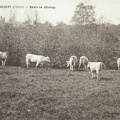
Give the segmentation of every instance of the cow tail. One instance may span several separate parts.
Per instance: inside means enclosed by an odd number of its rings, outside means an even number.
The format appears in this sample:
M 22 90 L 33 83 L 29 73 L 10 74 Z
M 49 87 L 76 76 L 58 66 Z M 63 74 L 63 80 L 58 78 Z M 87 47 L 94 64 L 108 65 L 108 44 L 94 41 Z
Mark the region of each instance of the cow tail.
M 106 66 L 102 61 L 102 65 L 104 66 L 105 69 L 106 67 Z

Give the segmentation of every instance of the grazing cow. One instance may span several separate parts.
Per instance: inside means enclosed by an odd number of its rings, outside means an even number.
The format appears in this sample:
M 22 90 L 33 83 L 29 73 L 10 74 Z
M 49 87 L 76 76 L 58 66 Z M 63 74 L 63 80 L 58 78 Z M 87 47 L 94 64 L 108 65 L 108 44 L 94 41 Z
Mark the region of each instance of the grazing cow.
M 69 60 L 68 62 L 67 60 L 67 67 L 71 66 L 70 67 L 70 71 L 71 69 L 73 71 L 75 68 L 77 61 L 77 57 L 75 56 L 71 56 Z
M 46 62 L 50 62 L 50 58 L 49 57 L 45 57 L 41 55 L 30 54 L 30 53 L 26 55 L 26 61 L 27 69 L 29 67 L 30 63 L 31 62 L 35 62 L 36 64 L 36 69 L 40 63 L 41 64 L 42 64 Z
M 96 73 L 97 76 L 97 80 L 100 80 L 101 74 L 101 70 L 104 68 L 102 67 L 106 68 L 105 64 L 102 62 L 88 62 L 87 68 L 88 67 L 89 67 L 91 71 L 92 75 L 92 78 L 94 78 Z
M 118 58 L 117 61 L 118 71 L 120 68 L 120 58 Z
M 0 58 L 2 61 L 2 66 L 5 66 L 8 56 L 8 52 L 0 52 Z
M 81 65 L 83 65 L 86 71 L 87 68 L 87 65 L 89 61 L 87 57 L 83 56 L 81 56 L 79 62 L 79 69 Z

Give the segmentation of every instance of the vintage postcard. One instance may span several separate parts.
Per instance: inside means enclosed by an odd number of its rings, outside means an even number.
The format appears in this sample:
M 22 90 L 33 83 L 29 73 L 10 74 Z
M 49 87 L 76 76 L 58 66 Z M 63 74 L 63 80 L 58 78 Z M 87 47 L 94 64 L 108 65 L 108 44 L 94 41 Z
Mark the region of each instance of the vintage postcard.
M 0 120 L 119 120 L 120 118 L 120 51 L 120 0 L 0 0 Z

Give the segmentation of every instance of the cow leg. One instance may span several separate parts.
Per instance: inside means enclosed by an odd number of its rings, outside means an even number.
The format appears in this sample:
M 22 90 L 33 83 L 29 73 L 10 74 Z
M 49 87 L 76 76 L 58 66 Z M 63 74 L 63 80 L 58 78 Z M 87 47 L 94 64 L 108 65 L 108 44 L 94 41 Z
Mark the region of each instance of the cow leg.
M 4 62 L 4 66 L 5 66 L 6 60 L 5 58 Z
M 79 64 L 79 69 L 81 65 L 81 61 Z
M 94 77 L 94 73 L 92 72 L 91 71 L 92 75 L 92 80 Z
M 73 64 L 73 72 L 75 70 L 75 66 Z
M 119 64 L 118 66 L 118 71 L 119 69 Z
M 36 69 L 38 67 L 39 63 L 39 61 L 37 61 L 36 65 Z
M 71 69 L 73 72 L 74 68 L 73 65 L 72 65 Z
M 96 71 L 94 74 L 94 79 L 96 76 Z
M 27 65 L 27 68 L 29 68 L 30 63 L 29 62 L 25 64 Z
M 70 70 L 74 69 L 72 67 L 74 66 L 70 65 Z
M 99 80 L 99 73 L 96 69 L 96 72 L 97 80 Z
M 71 65 L 71 70 L 73 70 L 73 65 Z
M 84 63 L 84 67 L 86 71 L 87 69 L 87 67 Z
M 86 66 L 86 70 L 88 70 L 87 64 Z
M 29 64 L 27 64 L 27 68 L 29 68 Z
M 28 59 L 27 58 L 26 63 L 27 68 L 28 68 L 30 64 L 30 60 Z
M 99 72 L 97 72 L 97 80 L 100 80 L 101 73 Z
M 4 61 L 2 59 L 2 66 L 4 66 Z
M 3 66 L 5 66 L 5 60 L 3 63 Z
M 95 76 L 95 72 L 91 70 L 92 76 L 92 80 Z
M 74 70 L 74 66 L 72 64 L 72 72 Z
M 94 79 L 96 76 L 96 71 L 94 74 Z
M 5 66 L 5 61 L 3 61 L 3 66 Z
M 100 78 L 99 79 L 100 81 L 101 77 L 101 73 L 99 73 Z
M 70 71 L 71 69 L 71 64 L 70 66 Z
M 75 70 L 75 66 L 73 64 L 73 72 Z

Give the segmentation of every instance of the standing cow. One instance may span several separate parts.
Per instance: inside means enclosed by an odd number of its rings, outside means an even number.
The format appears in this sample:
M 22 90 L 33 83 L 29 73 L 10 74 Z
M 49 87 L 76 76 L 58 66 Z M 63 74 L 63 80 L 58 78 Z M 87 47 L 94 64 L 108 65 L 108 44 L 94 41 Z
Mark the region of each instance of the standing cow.
M 70 71 L 71 69 L 72 71 L 76 69 L 75 68 L 77 63 L 77 57 L 75 56 L 71 56 L 69 60 L 68 62 L 67 60 L 67 67 L 71 66 L 70 67 Z
M 119 71 L 120 68 L 120 58 L 117 59 L 117 65 Z
M 106 68 L 105 64 L 102 62 L 89 62 L 87 67 L 89 67 L 91 71 L 92 74 L 92 78 L 94 78 L 96 73 L 97 76 L 97 80 L 100 80 L 101 74 L 101 70 L 104 68 L 102 67 Z
M 42 64 L 46 62 L 50 62 L 50 58 L 49 57 L 45 57 L 41 55 L 30 54 L 30 53 L 26 55 L 26 61 L 27 69 L 29 67 L 30 63 L 31 62 L 35 62 L 36 64 L 36 69 L 40 63 L 41 64 Z
M 81 56 L 79 62 L 79 67 L 80 69 L 81 65 L 83 65 L 86 71 L 87 67 L 89 61 L 87 57 L 85 56 Z
M 8 56 L 8 52 L 0 52 L 0 58 L 2 62 L 2 66 L 5 66 Z

